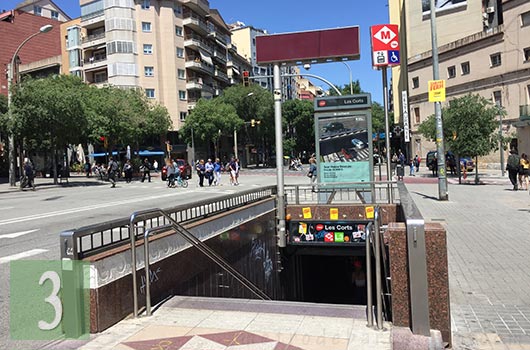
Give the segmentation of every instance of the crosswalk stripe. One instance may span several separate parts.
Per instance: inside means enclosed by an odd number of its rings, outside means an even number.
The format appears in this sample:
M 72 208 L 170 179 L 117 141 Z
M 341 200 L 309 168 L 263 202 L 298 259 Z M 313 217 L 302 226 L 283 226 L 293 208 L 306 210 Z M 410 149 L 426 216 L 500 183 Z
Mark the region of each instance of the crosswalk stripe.
M 0 239 L 5 238 L 14 238 L 27 234 L 38 231 L 40 229 L 34 229 L 32 230 L 24 231 L 13 233 L 0 235 Z
M 36 255 L 43 253 L 48 251 L 49 250 L 41 249 L 33 249 L 28 251 L 0 258 L 0 264 L 8 263 L 9 262 L 15 260 L 17 260 Z

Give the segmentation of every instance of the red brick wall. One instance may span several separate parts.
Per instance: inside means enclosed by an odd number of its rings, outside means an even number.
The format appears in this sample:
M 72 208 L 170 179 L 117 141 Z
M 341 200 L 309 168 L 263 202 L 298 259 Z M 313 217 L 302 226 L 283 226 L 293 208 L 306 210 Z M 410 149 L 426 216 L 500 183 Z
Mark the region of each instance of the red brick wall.
M 53 28 L 50 32 L 41 34 L 33 38 L 28 42 L 24 46 L 19 53 L 19 56 L 22 64 L 26 64 L 47 58 L 57 56 L 61 54 L 60 35 L 60 26 L 61 22 L 47 18 L 19 11 L 15 11 L 15 15 L 12 22 L 6 21 L 0 21 L 0 93 L 7 96 L 7 66 L 12 58 L 17 47 L 28 37 L 32 34 L 38 32 L 41 27 L 48 24 L 52 24 Z

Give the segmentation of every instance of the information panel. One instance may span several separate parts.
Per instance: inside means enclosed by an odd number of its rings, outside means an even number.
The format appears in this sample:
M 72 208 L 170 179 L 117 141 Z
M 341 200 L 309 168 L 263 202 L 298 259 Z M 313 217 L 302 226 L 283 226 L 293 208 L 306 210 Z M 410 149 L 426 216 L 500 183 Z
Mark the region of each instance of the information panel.
M 368 94 L 354 95 L 319 98 L 315 100 L 315 127 L 317 163 L 318 173 L 317 180 L 319 184 L 362 182 L 368 182 L 373 181 L 373 149 L 372 145 L 371 100 Z

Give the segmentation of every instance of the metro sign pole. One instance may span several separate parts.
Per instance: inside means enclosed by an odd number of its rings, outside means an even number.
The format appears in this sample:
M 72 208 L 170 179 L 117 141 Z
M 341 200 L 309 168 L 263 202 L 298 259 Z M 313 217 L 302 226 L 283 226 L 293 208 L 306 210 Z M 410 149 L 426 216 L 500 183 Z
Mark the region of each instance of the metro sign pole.
M 400 64 L 400 49 L 398 31 L 398 25 L 384 24 L 386 25 L 376 25 L 371 27 L 372 61 L 373 68 L 374 67 L 382 70 L 382 77 L 384 104 L 385 120 L 385 134 L 387 173 L 387 181 L 390 181 L 392 176 L 391 169 L 390 140 L 390 132 L 388 106 L 388 97 L 387 66 L 398 65 Z

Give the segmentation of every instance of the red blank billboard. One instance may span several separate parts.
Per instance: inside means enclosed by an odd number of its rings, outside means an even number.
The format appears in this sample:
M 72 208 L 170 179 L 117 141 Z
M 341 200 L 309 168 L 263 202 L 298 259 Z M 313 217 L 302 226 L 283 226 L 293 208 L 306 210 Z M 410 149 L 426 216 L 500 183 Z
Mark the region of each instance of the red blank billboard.
M 256 37 L 256 55 L 258 64 L 279 63 L 300 63 L 323 62 L 331 60 L 338 60 L 347 59 L 352 60 L 360 58 L 360 50 L 359 27 L 356 26 L 341 28 L 310 31 L 291 33 L 260 36 Z

